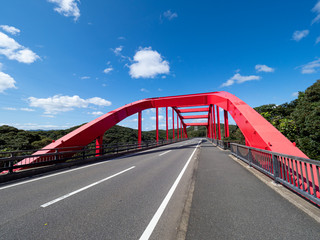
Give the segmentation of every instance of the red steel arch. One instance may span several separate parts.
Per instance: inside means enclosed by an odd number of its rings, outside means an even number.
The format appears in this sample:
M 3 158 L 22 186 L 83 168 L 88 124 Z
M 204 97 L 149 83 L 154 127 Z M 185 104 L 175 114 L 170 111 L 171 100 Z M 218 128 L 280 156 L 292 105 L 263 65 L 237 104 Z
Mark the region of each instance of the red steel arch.
M 223 91 L 215 92 L 196 94 L 165 97 L 152 98 L 141 100 L 125 105 L 102 116 L 82 126 L 45 147 L 45 149 L 49 149 L 76 146 L 85 146 L 96 139 L 100 139 L 106 131 L 124 119 L 143 110 L 151 108 L 168 107 L 172 107 L 176 110 L 181 107 L 210 106 L 202 109 L 207 109 L 215 105 L 223 109 L 229 113 L 239 127 L 246 139 L 246 145 L 253 147 L 268 150 L 275 152 L 306 158 L 308 158 L 305 154 L 284 136 L 271 124 L 258 113 L 243 101 L 230 93 Z M 183 117 L 179 114 L 186 111 L 181 110 L 176 112 L 183 121 Z M 38 152 L 42 154 L 47 152 L 43 151 Z M 201 125 L 210 125 L 201 123 Z M 184 126 L 189 125 L 184 123 Z

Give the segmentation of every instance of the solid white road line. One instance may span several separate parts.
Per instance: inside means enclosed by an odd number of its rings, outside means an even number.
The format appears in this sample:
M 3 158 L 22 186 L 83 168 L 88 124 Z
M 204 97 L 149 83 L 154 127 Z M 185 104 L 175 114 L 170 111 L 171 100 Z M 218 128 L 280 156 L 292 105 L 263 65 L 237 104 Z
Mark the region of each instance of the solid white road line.
M 46 203 L 40 206 L 44 208 L 62 200 L 78 193 L 94 186 L 112 178 L 130 170 L 136 167 L 134 166 L 133 166 L 129 168 L 117 173 L 113 175 L 98 181 L 87 186 L 72 192 L 58 198 Z
M 80 167 L 73 169 L 57 173 L 33 179 L 22 182 L 20 182 L 15 184 L 7 185 L 9 186 L 0 187 L 0 191 L 1 190 L 9 188 L 16 186 L 21 185 L 32 182 L 44 179 L 55 176 L 79 170 L 90 167 L 106 163 L 109 163 L 107 162 L 98 162 L 100 163 L 91 164 L 86 166 Z
M 165 154 L 170 152 L 171 151 L 173 150 L 169 150 L 163 153 L 159 154 L 159 156 L 161 156 Z
M 202 141 L 199 141 L 197 146 L 194 150 L 183 168 L 172 186 L 164 199 L 153 217 L 149 223 L 147 227 L 141 236 L 139 240 L 148 240 L 150 237 L 160 218 L 165 209 L 173 194 L 185 171 L 189 164 L 193 156 L 199 145 Z

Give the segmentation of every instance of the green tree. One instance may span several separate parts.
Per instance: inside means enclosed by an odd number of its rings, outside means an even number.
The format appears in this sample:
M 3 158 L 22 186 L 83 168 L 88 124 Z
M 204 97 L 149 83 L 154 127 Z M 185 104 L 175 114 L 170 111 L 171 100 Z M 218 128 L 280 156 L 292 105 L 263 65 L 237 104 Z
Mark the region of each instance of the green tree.
M 291 115 L 292 119 L 296 122 L 297 130 L 297 143 L 300 149 L 306 153 L 310 158 L 320 159 L 320 79 L 318 81 L 308 88 L 307 88 L 305 92 L 300 92 L 297 100 L 297 104 L 294 110 Z

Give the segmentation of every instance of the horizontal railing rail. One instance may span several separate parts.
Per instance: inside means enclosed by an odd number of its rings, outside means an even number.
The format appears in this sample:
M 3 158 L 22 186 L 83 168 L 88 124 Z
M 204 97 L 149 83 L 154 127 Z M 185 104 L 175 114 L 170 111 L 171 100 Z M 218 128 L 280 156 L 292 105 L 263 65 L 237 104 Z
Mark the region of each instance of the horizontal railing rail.
M 230 143 L 232 142 L 229 142 L 225 141 L 212 138 L 208 138 L 211 142 L 223 149 L 226 150 L 226 149 L 230 149 Z
M 234 143 L 230 143 L 230 149 L 232 154 L 238 158 L 272 178 L 273 178 L 276 183 L 279 183 L 294 191 L 320 206 L 320 194 L 319 190 L 320 182 L 320 161 L 303 158 L 269 151 L 242 145 Z
M 16 151 L 0 152 L 0 174 L 8 174 L 12 173 L 16 170 L 21 169 L 28 169 L 42 166 L 51 165 L 64 162 L 68 162 L 76 160 L 84 160 L 90 158 L 101 156 L 110 155 L 122 154 L 138 150 L 143 150 L 145 149 L 177 142 L 179 141 L 188 140 L 186 139 L 171 139 L 167 140 L 151 141 L 138 142 L 123 144 L 105 145 L 107 144 L 102 145 L 98 148 L 94 146 L 77 146 L 52 149 L 28 150 Z M 41 154 L 34 154 L 35 152 L 44 151 L 50 151 L 49 153 Z

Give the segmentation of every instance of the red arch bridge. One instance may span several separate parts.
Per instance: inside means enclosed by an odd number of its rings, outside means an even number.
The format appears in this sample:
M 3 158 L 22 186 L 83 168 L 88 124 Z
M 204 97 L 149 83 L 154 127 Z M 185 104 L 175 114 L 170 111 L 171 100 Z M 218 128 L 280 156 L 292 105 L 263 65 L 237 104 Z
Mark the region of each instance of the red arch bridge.
M 311 160 L 299 149 L 258 113 L 243 101 L 235 96 L 227 92 L 216 92 L 144 99 L 123 106 L 106 114 L 82 126 L 77 129 L 45 147 L 46 150 L 37 151 L 34 155 L 54 152 L 54 149 L 68 148 L 76 146 L 81 148 L 86 146 L 93 141 L 96 140 L 96 154 L 101 155 L 100 146 L 103 144 L 102 139 L 105 132 L 113 126 L 128 117 L 134 114 L 138 114 L 138 143 L 141 143 L 142 117 L 143 111 L 152 108 L 156 110 L 156 140 L 159 141 L 159 108 L 166 108 L 166 136 L 168 140 L 168 126 L 170 117 L 168 115 L 168 108 L 172 108 L 173 138 L 188 138 L 187 126 L 207 126 L 207 137 L 211 139 L 221 140 L 220 115 L 220 110 L 223 110 L 225 133 L 225 137 L 229 137 L 229 131 L 228 116 L 230 115 L 238 126 L 245 137 L 246 146 L 242 146 L 235 144 L 231 144 L 231 149 L 234 154 L 251 164 L 255 165 L 266 174 L 272 176 L 280 182 L 292 188 L 298 193 L 308 197 L 313 201 L 320 203 L 319 184 L 320 180 L 319 175 L 319 165 L 317 161 Z M 26 158 L 15 165 L 17 166 L 23 165 L 27 162 L 30 162 L 31 158 Z M 200 120 L 195 123 L 186 123 L 186 119 Z M 31 161 L 36 162 L 41 161 L 41 157 L 35 157 Z M 178 131 L 176 136 L 174 136 L 175 132 L 175 126 Z

